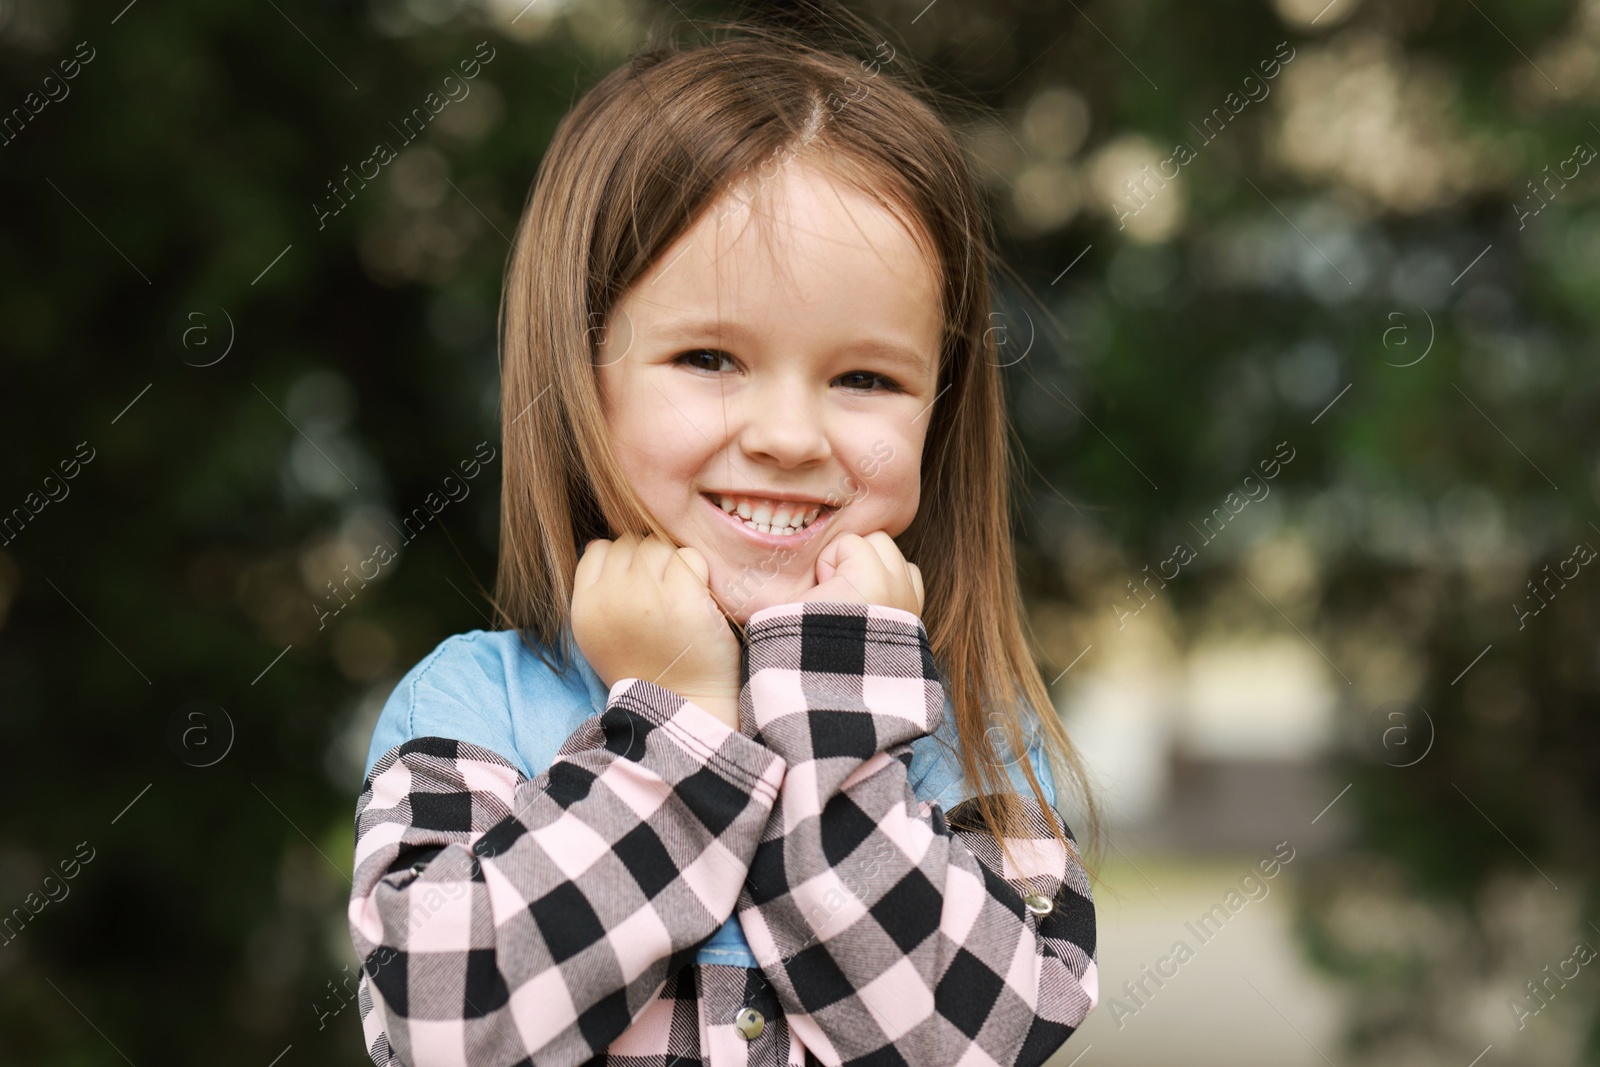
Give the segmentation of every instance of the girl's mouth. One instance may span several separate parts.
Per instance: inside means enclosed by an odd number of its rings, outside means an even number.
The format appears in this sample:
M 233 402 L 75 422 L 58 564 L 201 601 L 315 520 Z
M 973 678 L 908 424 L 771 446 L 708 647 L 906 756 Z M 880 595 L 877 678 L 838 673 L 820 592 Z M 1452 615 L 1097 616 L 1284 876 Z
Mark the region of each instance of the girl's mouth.
M 809 504 L 785 501 L 760 501 L 754 498 L 702 493 L 702 498 L 729 527 L 736 529 L 753 543 L 766 547 L 796 547 L 810 541 L 827 525 L 838 508 L 816 503 Z

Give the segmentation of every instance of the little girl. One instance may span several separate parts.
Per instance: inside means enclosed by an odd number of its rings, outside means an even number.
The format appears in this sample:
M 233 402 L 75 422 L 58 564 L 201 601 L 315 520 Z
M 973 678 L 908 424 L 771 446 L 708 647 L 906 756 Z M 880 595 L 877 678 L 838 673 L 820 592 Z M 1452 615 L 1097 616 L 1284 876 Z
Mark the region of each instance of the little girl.
M 377 1065 L 579 1065 L 1043 1064 L 1097 1003 L 1094 912 L 1080 851 L 1057 810 L 1053 762 L 1069 769 L 1093 819 L 1076 759 L 1025 642 L 1008 526 L 1006 424 L 988 313 L 988 232 L 972 178 L 951 131 L 919 94 L 890 80 L 887 44 L 861 63 L 776 33 L 753 30 L 696 47 L 647 49 L 592 88 L 558 126 L 519 227 L 501 308 L 505 460 L 498 604 L 512 628 L 450 637 L 405 675 L 380 715 L 357 808 L 350 932 L 364 966 L 359 1001 L 369 1054 Z

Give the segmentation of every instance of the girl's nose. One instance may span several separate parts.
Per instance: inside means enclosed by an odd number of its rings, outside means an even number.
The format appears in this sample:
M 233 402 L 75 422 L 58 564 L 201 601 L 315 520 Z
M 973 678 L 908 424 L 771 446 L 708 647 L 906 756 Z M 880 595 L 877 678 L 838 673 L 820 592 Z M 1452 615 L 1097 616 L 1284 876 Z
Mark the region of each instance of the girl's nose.
M 785 468 L 802 467 L 828 457 L 831 453 L 821 404 L 805 388 L 775 386 L 749 394 L 739 433 L 739 445 L 750 458 Z

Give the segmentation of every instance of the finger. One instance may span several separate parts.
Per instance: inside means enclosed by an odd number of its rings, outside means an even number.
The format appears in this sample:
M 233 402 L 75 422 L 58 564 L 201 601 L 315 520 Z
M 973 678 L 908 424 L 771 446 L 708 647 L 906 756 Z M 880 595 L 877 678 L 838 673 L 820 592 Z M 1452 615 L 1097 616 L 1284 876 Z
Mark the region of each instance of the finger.
M 584 551 L 579 560 L 574 575 L 574 589 L 583 589 L 594 585 L 600 578 L 603 572 L 605 560 L 613 544 L 609 539 L 592 539 L 586 545 Z
M 845 533 L 832 541 L 827 547 L 833 551 L 832 562 L 837 566 L 841 566 L 847 561 L 859 555 L 867 553 L 867 539 L 857 533 Z
M 694 549 L 686 547 L 675 548 L 669 547 L 663 559 L 661 581 L 663 590 L 678 599 L 698 593 L 709 593 L 706 581 L 701 572 L 707 569 L 703 559 Z
M 695 549 L 687 546 L 678 549 L 669 559 L 666 578 L 675 593 L 680 592 L 686 600 L 697 600 L 702 603 L 707 613 L 719 619 L 723 618 L 723 608 L 709 587 L 709 566 L 703 555 Z
M 918 614 L 922 613 L 925 600 L 925 594 L 924 585 L 920 569 L 917 565 L 908 563 L 915 594 Z
M 894 596 L 893 588 L 903 587 L 915 596 L 917 579 L 913 579 L 913 565 L 905 558 L 898 545 L 886 531 L 877 530 L 863 538 L 873 551 L 873 556 L 882 567 L 882 576 L 886 583 L 885 591 L 887 595 Z
M 676 557 L 694 573 L 700 583 L 709 586 L 709 566 L 703 555 L 696 549 L 685 546 L 677 550 Z
M 606 557 L 602 577 L 607 580 L 621 580 L 629 573 L 638 544 L 638 537 L 630 532 L 626 532 L 615 539 Z
M 655 580 L 659 584 L 665 578 L 667 569 L 675 553 L 675 546 L 651 532 L 641 539 L 636 554 L 636 566 L 639 571 Z
M 883 589 L 885 595 L 890 595 L 890 590 L 902 582 L 909 583 L 909 577 L 905 571 L 906 562 L 892 539 L 886 532 L 879 530 L 869 534 L 863 540 L 870 550 L 860 552 L 861 560 L 856 565 L 855 572 L 861 579 Z M 870 571 L 877 571 L 869 577 Z
M 860 535 L 847 532 L 828 542 L 818 556 L 815 568 L 815 578 L 818 585 L 833 578 L 848 562 L 862 551 Z
M 901 566 L 901 572 L 906 588 L 911 591 L 914 597 L 915 591 L 915 582 L 912 576 L 912 571 L 913 565 L 902 557 Z
M 879 530 L 866 535 L 865 541 L 872 547 L 887 571 L 891 574 L 897 573 L 905 564 L 904 558 L 893 538 L 885 531 Z

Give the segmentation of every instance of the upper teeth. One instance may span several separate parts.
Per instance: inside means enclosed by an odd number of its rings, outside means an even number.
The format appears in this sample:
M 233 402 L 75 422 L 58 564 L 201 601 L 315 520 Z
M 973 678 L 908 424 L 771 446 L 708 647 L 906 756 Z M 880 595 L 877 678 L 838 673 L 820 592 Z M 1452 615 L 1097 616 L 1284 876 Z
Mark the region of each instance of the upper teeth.
M 784 536 L 791 535 L 814 521 L 823 509 L 819 506 L 787 501 L 764 500 L 759 498 L 720 495 L 717 502 L 725 512 L 738 515 L 746 525 L 765 533 L 774 533 Z

